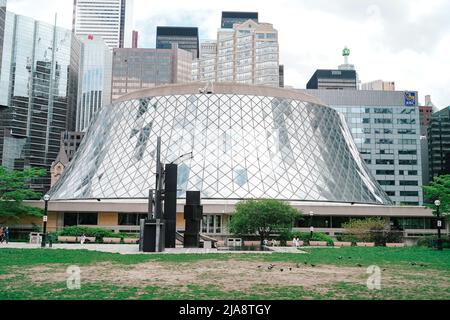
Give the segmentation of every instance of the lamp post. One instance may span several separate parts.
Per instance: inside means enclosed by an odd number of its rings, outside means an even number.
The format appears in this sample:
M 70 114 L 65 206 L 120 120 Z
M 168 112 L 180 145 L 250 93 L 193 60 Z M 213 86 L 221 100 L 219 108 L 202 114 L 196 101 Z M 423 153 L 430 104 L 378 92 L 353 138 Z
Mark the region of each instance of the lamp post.
M 312 240 L 314 231 L 313 222 L 314 212 L 312 211 L 309 213 L 310 217 L 310 237 Z
M 46 235 L 47 231 L 48 213 L 48 203 L 50 199 L 50 196 L 47 194 L 43 197 L 45 204 L 43 222 L 43 234 L 42 238 L 41 247 L 44 248 L 46 247 Z
M 434 203 L 437 209 L 437 222 L 438 234 L 437 249 L 440 251 L 444 250 L 443 249 L 441 234 L 442 222 L 440 214 L 440 207 L 441 203 L 440 200 L 436 200 L 435 203 Z

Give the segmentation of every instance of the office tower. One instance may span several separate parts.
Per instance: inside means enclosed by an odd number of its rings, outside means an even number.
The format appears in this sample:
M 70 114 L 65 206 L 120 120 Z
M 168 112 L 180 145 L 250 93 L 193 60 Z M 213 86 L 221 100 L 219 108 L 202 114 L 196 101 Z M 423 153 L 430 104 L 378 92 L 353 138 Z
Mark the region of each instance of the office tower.
M 227 12 L 222 12 L 222 17 L 221 28 L 233 29 L 234 24 L 241 24 L 247 21 L 248 20 L 252 20 L 258 23 L 259 22 L 258 13 L 259 12 L 235 12 L 225 11 Z
M 379 80 L 375 80 L 377 81 L 374 81 L 362 84 L 361 90 L 376 91 L 395 91 L 395 82 Z
M 360 85 L 359 77 L 355 69 L 354 65 L 349 63 L 350 50 L 346 46 L 341 53 L 344 58 L 344 64 L 340 65 L 337 69 L 320 69 L 315 72 L 307 84 L 307 89 L 315 89 L 338 90 L 358 90 Z
M 177 44 L 179 48 L 188 51 L 192 53 L 192 59 L 199 58 L 199 35 L 198 28 L 194 27 L 186 27 L 158 26 L 157 28 L 156 49 L 168 49 L 172 48 L 172 44 Z
M 76 124 L 75 131 L 87 131 L 92 120 L 96 114 L 102 107 L 111 103 L 112 58 L 112 53 L 102 38 L 98 36 L 91 35 L 78 37 L 81 43 L 79 68 L 77 109 L 76 116 Z
M 48 24 L 26 17 L 7 12 L 5 23 L 2 67 L 0 77 L 0 165 L 11 169 L 40 168 L 49 170 L 51 164 L 55 159 L 59 151 L 61 132 L 65 131 L 68 109 L 68 96 L 76 95 L 67 84 L 70 76 L 71 31 Z M 43 178 L 35 179 L 30 186 L 37 191 L 45 192 L 50 187 L 50 180 L 48 175 Z
M 428 128 L 430 124 L 433 113 L 433 107 L 429 106 L 421 106 L 419 107 L 420 117 L 421 135 L 426 137 L 428 132 Z
M 279 86 L 280 88 L 284 88 L 285 87 L 284 72 L 284 65 L 280 65 L 279 68 L 279 77 L 280 81 L 279 82 Z
M 90 35 L 101 36 L 110 48 L 116 48 L 131 47 L 132 43 L 133 13 L 133 0 L 74 0 L 74 6 L 73 31 L 78 36 L 86 36 Z
M 0 0 L 0 71 L 1 73 L 1 68 L 2 54 L 3 48 L 4 32 L 5 24 L 6 12 L 7 0 Z
M 431 120 L 428 130 L 429 160 L 430 179 L 442 175 L 446 175 L 450 174 L 450 106 L 433 114 Z
M 352 70 L 317 70 L 307 84 L 307 89 L 315 89 L 338 90 L 357 90 L 357 76 L 356 71 Z
M 192 53 L 178 48 L 174 43 L 172 49 L 114 49 L 113 56 L 112 83 L 112 99 L 115 100 L 125 94 L 133 92 L 142 89 L 165 84 L 190 82 L 192 77 Z
M 201 81 L 232 82 L 247 84 L 267 85 L 274 87 L 280 87 L 280 77 L 279 54 L 278 33 L 272 24 L 264 23 L 258 23 L 248 19 L 244 24 L 235 24 L 233 29 L 222 29 L 218 31 L 217 41 L 211 41 L 206 44 L 210 49 L 204 50 L 199 60 L 194 62 L 194 68 L 199 72 L 194 72 L 193 79 Z
M 378 182 L 396 204 L 418 205 L 423 204 L 422 179 L 422 161 L 420 137 L 419 108 L 418 110 L 417 92 L 403 92 L 343 90 L 305 90 L 310 94 L 317 97 L 326 104 L 342 113 L 346 118 L 355 142 L 365 162 Z
M 132 36 L 132 46 L 130 47 L 134 48 L 138 48 L 139 35 L 138 31 L 134 30 L 133 29 Z
M 216 67 L 217 45 L 217 41 L 206 41 L 201 43 L 200 48 L 200 59 L 194 60 L 192 69 L 193 75 L 192 81 L 215 81 L 216 73 Z

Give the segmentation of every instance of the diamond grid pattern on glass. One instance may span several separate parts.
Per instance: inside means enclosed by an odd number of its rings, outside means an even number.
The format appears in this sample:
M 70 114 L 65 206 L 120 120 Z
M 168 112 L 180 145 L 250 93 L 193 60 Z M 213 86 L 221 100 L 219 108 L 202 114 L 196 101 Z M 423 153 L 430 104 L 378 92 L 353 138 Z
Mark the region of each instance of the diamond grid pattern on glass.
M 378 204 L 392 204 L 389 198 L 371 176 L 354 143 L 345 121 L 335 110 L 318 104 L 276 97 L 228 94 L 177 94 L 165 96 L 149 97 L 117 103 L 102 109 L 97 116 L 77 154 L 59 182 L 51 191 L 52 200 L 89 199 L 146 198 L 149 190 L 154 188 L 155 176 L 156 138 L 162 136 L 162 162 L 170 163 L 184 154 L 192 152 L 194 157 L 179 164 L 178 196 L 183 199 L 187 190 L 201 191 L 204 199 L 256 199 L 268 198 L 295 201 L 321 201 Z

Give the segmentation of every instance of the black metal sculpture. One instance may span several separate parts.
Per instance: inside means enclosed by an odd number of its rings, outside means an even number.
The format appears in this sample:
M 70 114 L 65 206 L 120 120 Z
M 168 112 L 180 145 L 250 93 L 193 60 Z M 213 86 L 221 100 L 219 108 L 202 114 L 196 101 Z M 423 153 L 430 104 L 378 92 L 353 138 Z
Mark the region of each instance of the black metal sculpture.
M 201 205 L 201 197 L 200 192 L 195 191 L 193 192 L 188 191 L 186 194 L 186 204 L 184 209 L 184 213 L 186 222 L 186 230 L 184 236 L 184 248 L 200 248 L 200 228 L 201 222 L 203 215 L 203 208 Z

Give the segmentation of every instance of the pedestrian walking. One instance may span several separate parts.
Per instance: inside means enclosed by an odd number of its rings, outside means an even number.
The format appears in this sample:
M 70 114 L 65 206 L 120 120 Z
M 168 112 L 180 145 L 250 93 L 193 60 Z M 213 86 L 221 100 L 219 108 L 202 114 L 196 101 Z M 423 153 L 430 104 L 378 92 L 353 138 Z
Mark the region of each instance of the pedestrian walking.
M 9 227 L 6 226 L 4 229 L 3 235 L 3 239 L 6 243 L 7 245 L 9 242 Z
M 86 236 L 83 234 L 80 238 L 81 245 L 84 245 L 86 240 Z

